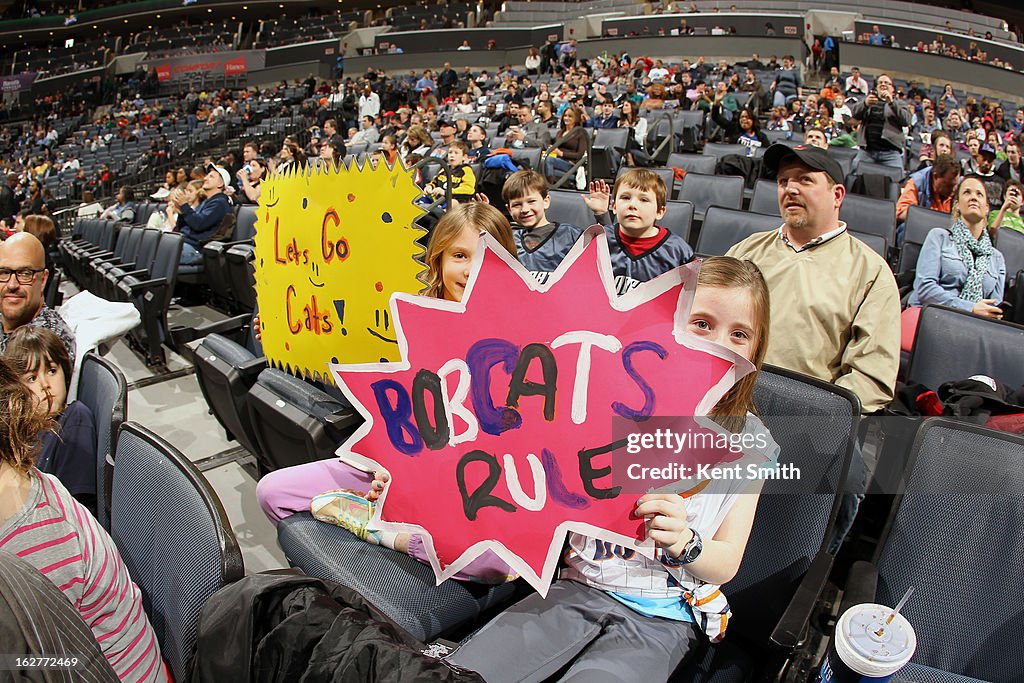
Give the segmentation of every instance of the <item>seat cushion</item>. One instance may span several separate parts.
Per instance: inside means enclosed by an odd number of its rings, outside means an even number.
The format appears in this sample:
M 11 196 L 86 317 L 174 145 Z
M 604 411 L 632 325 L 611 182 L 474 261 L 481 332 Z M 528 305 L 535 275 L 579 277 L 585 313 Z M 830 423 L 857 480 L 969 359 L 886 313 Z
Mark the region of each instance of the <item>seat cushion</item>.
M 420 640 L 426 642 L 479 618 L 484 611 L 509 601 L 518 593 L 514 583 L 491 585 L 448 580 L 437 586 L 432 568 L 402 553 L 362 541 L 346 530 L 314 519 L 309 513 L 298 513 L 281 521 L 278 526 L 278 540 L 290 562 L 299 567 L 308 575 L 336 581 L 356 591 L 386 615 Z

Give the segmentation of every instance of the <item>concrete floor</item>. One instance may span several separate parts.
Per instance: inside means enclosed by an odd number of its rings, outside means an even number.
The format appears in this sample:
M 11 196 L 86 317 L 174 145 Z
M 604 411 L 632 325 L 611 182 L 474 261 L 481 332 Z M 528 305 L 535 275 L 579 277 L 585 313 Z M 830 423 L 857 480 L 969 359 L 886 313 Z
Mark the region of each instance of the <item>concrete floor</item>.
M 164 438 L 199 466 L 221 500 L 241 549 L 247 574 L 288 566 L 276 539 L 276 530 L 259 508 L 255 495 L 256 482 L 251 457 L 236 441 L 227 439 L 225 432 L 210 413 L 190 363 L 180 356 L 167 349 L 167 378 L 161 381 L 122 340 L 115 344 L 106 356 L 124 372 L 128 383 L 128 419 L 140 423 Z M 190 309 L 174 307 L 168 316 L 171 323 L 190 324 L 224 318 L 222 314 L 205 307 Z M 141 379 L 148 383 L 142 386 L 132 386 Z M 67 291 L 66 296 L 72 296 L 75 291 Z

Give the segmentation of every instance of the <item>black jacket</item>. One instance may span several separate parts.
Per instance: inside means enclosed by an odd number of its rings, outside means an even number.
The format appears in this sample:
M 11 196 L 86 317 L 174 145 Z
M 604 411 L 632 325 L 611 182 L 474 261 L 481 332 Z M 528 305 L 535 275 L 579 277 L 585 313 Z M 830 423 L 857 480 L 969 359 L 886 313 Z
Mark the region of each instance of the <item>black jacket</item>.
M 200 619 L 197 646 L 192 669 L 192 683 L 235 681 L 259 683 L 327 683 L 335 681 L 394 683 L 414 682 L 484 683 L 477 673 L 456 671 L 437 659 L 421 653 L 424 645 L 375 610 L 354 591 L 335 583 L 305 576 L 298 570 L 279 570 L 251 575 L 216 592 L 203 607 Z

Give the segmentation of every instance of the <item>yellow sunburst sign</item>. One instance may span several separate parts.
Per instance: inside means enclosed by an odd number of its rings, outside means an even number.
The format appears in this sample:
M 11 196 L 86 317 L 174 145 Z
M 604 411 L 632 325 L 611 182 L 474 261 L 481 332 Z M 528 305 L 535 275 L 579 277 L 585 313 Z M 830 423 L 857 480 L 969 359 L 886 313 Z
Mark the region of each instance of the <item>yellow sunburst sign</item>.
M 412 222 L 424 212 L 414 202 L 422 193 L 400 161 L 392 168 L 383 163 L 359 167 L 354 163 L 339 169 L 294 165 L 264 181 L 258 210 L 255 255 L 255 276 L 263 346 L 270 363 L 297 374 L 332 381 L 328 363 L 361 363 L 399 360 L 399 352 L 389 308 L 390 295 L 395 292 L 417 293 L 423 286 L 422 248 L 415 241 L 425 232 Z

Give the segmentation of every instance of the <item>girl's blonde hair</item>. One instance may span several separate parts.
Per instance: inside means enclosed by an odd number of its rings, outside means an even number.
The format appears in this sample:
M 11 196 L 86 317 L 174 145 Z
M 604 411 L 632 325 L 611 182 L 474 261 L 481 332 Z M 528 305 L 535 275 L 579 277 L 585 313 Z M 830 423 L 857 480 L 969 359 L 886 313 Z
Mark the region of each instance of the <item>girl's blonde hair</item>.
M 0 461 L 10 466 L 19 473 L 26 474 L 32 469 L 40 441 L 38 437 L 45 430 L 53 429 L 55 424 L 45 410 L 39 408 L 31 391 L 23 384 L 17 371 L 7 360 L 0 358 L 0 402 L 4 407 L 3 414 L 0 418 Z
M 197 193 L 196 196 L 199 202 L 205 201 L 207 197 L 206 192 L 203 188 L 203 180 L 194 180 L 188 182 L 187 185 L 195 189 Z
M 438 222 L 431 235 L 426 252 L 426 264 L 428 268 L 428 278 L 427 287 L 422 290 L 421 294 L 437 298 L 444 298 L 444 292 L 442 260 L 446 250 L 459 236 L 466 227 L 486 232 L 493 236 L 514 258 L 518 252 L 514 241 L 510 224 L 503 214 L 491 205 L 478 202 L 467 202 L 451 208 Z
M 742 431 L 748 413 L 757 414 L 752 398 L 758 372 L 762 366 L 767 348 L 770 320 L 770 303 L 768 287 L 760 270 L 751 261 L 725 256 L 709 257 L 702 262 L 697 281 L 697 287 L 716 287 L 734 289 L 747 289 L 750 293 L 753 305 L 753 347 L 750 360 L 757 370 L 743 378 L 733 386 L 711 411 L 711 416 L 724 427 L 735 433 Z

